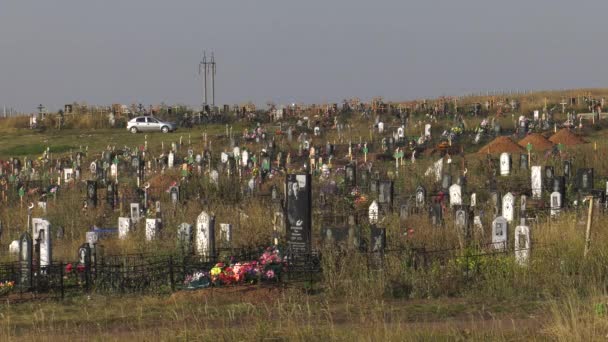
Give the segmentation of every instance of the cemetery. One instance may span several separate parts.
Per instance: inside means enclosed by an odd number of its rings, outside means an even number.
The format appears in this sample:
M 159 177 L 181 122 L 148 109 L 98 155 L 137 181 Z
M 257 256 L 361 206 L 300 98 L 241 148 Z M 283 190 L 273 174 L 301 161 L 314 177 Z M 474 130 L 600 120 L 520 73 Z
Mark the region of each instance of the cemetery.
M 128 112 L 71 105 L 69 113 L 37 115 L 35 128 L 25 119 L 0 119 L 0 189 L 0 296 L 7 301 L 59 303 L 88 298 L 122 298 L 133 305 L 135 298 L 165 296 L 181 303 L 200 300 L 216 303 L 240 299 L 272 306 L 278 298 L 309 298 L 320 311 L 319 303 L 353 303 L 361 315 L 371 314 L 368 303 L 377 303 L 388 312 L 399 301 L 431 300 L 442 304 L 441 299 L 487 298 L 490 308 L 504 301 L 541 303 L 537 308 L 576 292 L 592 295 L 599 289 L 605 290 L 608 273 L 606 220 L 608 208 L 608 122 L 600 116 L 608 90 L 512 94 L 500 94 L 419 100 L 400 103 L 348 100 L 341 104 L 271 106 L 267 109 L 236 105 L 197 112 L 189 109 L 158 108 L 148 113 L 136 108 Z M 127 133 L 125 121 L 139 112 L 175 122 L 198 118 L 170 133 Z M 230 325 L 218 316 L 204 314 L 209 321 Z M 248 323 L 249 313 L 234 313 Z

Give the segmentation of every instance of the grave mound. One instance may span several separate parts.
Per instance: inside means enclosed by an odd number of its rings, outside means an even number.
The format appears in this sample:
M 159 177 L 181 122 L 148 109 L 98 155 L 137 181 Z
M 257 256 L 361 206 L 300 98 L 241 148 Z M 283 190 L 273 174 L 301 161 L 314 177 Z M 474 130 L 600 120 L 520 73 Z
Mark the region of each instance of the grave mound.
M 498 154 L 506 152 L 509 153 L 515 153 L 522 152 L 525 150 L 510 138 L 506 136 L 498 137 L 483 147 L 478 151 L 478 154 Z
M 180 291 L 172 294 L 168 301 L 172 303 L 176 301 L 221 303 L 225 304 L 230 303 L 249 303 L 254 304 L 271 303 L 278 297 L 282 295 L 283 289 L 279 287 L 270 285 L 243 285 L 237 286 L 201 289 L 192 291 Z
M 147 182 L 149 182 L 151 187 L 154 188 L 167 189 L 175 183 L 179 184 L 179 177 L 176 175 L 159 174 L 159 175 L 154 176 Z
M 563 128 L 549 138 L 549 142 L 550 141 L 555 144 L 562 144 L 568 146 L 582 144 L 586 142 L 568 129 L 567 128 Z
M 553 147 L 553 143 L 546 138 L 540 133 L 533 133 L 528 135 L 517 143 L 525 148 L 529 142 L 533 145 L 533 150 L 544 151 Z

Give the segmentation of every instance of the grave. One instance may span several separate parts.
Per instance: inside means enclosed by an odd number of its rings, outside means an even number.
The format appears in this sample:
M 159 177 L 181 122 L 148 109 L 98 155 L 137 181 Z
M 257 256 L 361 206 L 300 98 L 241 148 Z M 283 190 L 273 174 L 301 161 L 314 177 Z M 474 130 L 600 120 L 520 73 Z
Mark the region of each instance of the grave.
M 551 193 L 550 198 L 550 213 L 552 217 L 556 217 L 560 212 L 562 207 L 562 194 L 556 191 Z
M 500 156 L 500 175 L 503 176 L 509 176 L 511 171 L 511 156 L 509 153 L 503 152 Z
M 504 217 L 509 223 L 513 222 L 514 218 L 514 201 L 515 199 L 513 195 L 509 192 L 509 193 L 505 194 L 502 199 L 502 217 Z
M 159 233 L 159 229 L 158 220 L 155 218 L 147 218 L 146 220 L 145 231 L 145 235 L 146 241 L 151 241 L 157 239 Z
M 27 289 L 31 288 L 32 284 L 33 276 L 33 249 L 32 238 L 29 233 L 25 232 L 21 236 L 19 242 L 19 263 L 20 273 L 19 284 L 22 289 Z
M 530 231 L 529 227 L 524 225 L 520 225 L 515 228 L 514 243 L 515 259 L 517 263 L 521 266 L 527 266 L 529 261 L 530 255 L 531 242 L 530 235 Z
M 542 195 L 542 170 L 541 166 L 532 166 L 531 171 L 531 183 L 532 195 L 533 199 L 541 199 Z
M 182 223 L 178 226 L 177 233 L 177 240 L 179 248 L 183 254 L 190 254 L 192 250 L 192 225 L 187 223 Z
M 457 184 L 454 184 L 449 187 L 449 199 L 450 207 L 452 207 L 458 205 L 462 205 L 462 197 L 461 186 Z
M 215 256 L 215 216 L 204 211 L 197 217 L 196 226 L 196 250 L 199 255 L 203 257 L 213 259 Z
M 288 174 L 286 177 L 286 187 L 287 191 L 286 202 L 287 224 L 287 242 L 289 250 L 296 256 L 300 254 L 305 254 L 311 252 L 312 210 L 312 186 L 310 174 Z
M 38 218 L 32 218 L 33 234 L 33 239 L 35 242 L 36 247 L 35 249 L 38 253 L 39 261 L 39 265 L 41 268 L 45 268 L 51 265 L 52 261 L 51 229 L 50 222 L 44 219 Z
M 499 216 L 493 220 L 492 225 L 492 245 L 494 249 L 503 251 L 506 250 L 508 238 L 508 224 L 507 220 L 503 217 Z
M 119 217 L 118 220 L 118 238 L 122 240 L 127 238 L 130 232 L 131 228 L 131 219 L 128 217 Z

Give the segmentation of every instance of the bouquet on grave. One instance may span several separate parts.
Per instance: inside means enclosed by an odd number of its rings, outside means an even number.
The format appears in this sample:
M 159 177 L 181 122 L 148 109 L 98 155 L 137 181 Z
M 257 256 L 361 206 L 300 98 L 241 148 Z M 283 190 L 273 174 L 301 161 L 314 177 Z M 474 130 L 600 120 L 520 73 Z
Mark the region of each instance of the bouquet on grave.
M 7 295 L 13 290 L 14 286 L 14 281 L 3 281 L 5 282 L 0 282 L 0 295 Z

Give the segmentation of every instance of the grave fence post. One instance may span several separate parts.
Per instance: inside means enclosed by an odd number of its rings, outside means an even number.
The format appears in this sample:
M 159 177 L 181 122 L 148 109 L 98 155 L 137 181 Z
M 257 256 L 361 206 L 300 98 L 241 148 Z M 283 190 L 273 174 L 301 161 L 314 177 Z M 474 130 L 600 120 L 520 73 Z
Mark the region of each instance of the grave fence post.
M 175 281 L 173 263 L 173 258 L 171 255 L 169 258 L 169 277 L 171 289 L 172 292 L 175 292 Z
M 63 280 L 64 274 L 64 269 L 63 262 L 60 262 L 59 265 L 60 281 L 61 299 L 63 300 L 65 295 L 64 290 L 64 278 Z

